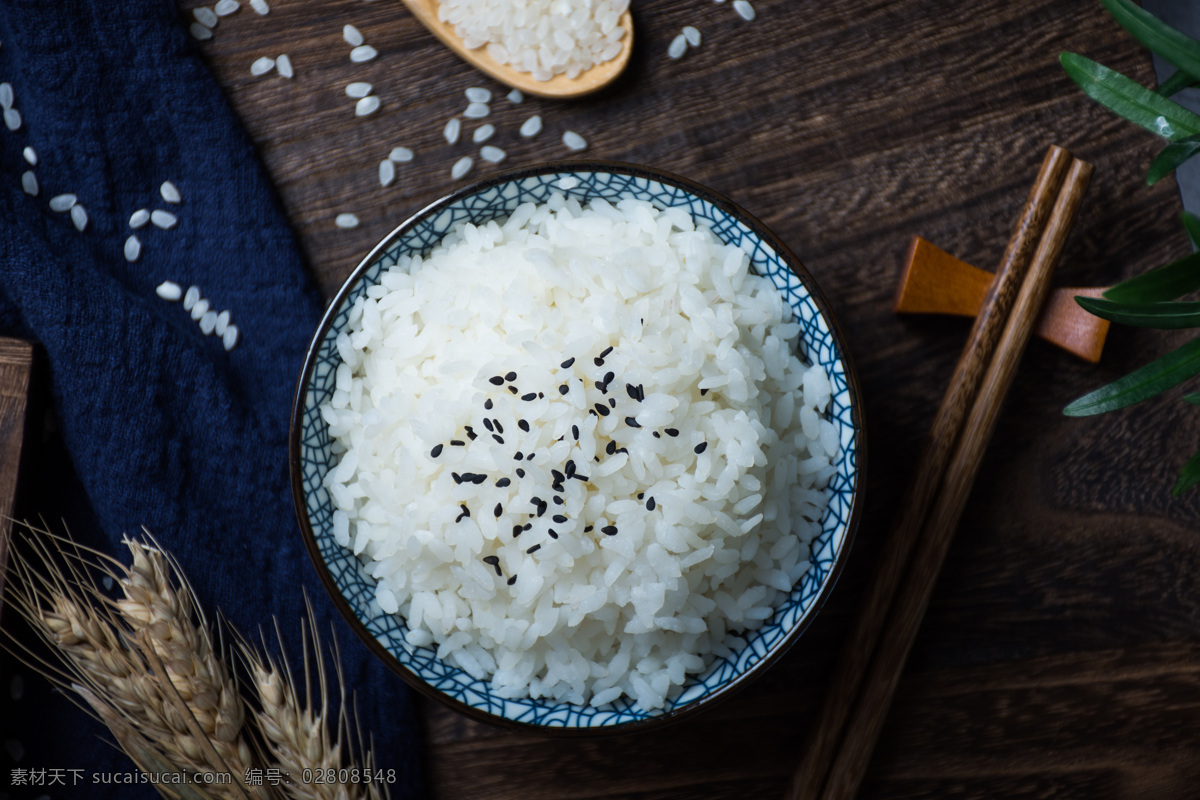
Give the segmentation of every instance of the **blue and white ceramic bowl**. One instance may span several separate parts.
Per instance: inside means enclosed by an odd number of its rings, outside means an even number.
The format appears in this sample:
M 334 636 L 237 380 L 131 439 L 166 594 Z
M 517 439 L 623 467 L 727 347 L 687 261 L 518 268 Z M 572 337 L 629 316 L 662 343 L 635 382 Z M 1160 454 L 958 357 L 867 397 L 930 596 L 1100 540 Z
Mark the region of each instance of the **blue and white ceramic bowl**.
M 424 209 L 392 232 L 359 264 L 334 299 L 310 345 L 294 402 L 290 449 L 293 492 L 301 529 L 319 574 L 337 606 L 369 647 L 411 685 L 459 710 L 487 721 L 549 732 L 597 733 L 644 728 L 675 720 L 733 692 L 777 659 L 799 638 L 829 594 L 844 562 L 862 509 L 864 443 L 857 384 L 840 333 L 817 286 L 800 262 L 762 223 L 722 196 L 684 179 L 644 167 L 598 162 L 551 165 L 503 174 L 454 193 Z M 334 341 L 347 322 L 351 306 L 403 254 L 428 252 L 452 227 L 465 220 L 477 224 L 509 215 L 521 202 L 544 202 L 556 191 L 574 197 L 582 203 L 597 197 L 613 202 L 629 197 L 649 201 L 661 207 L 682 207 L 725 242 L 741 247 L 750 257 L 754 271 L 769 278 L 791 306 L 802 327 L 800 350 L 805 360 L 822 364 L 832 379 L 833 393 L 829 418 L 838 429 L 844 455 L 831 482 L 831 499 L 812 549 L 809 569 L 767 623 L 746 637 L 745 646 L 733 656 L 716 660 L 704 674 L 693 678 L 667 708 L 647 714 L 622 701 L 598 708 L 539 700 L 497 698 L 487 684 L 437 659 L 434 649 L 407 644 L 405 619 L 384 613 L 374 601 L 374 582 L 350 551 L 334 541 L 331 500 L 321 481 L 336 464 L 331 453 L 331 439 L 318 408 L 332 396 L 339 357 Z

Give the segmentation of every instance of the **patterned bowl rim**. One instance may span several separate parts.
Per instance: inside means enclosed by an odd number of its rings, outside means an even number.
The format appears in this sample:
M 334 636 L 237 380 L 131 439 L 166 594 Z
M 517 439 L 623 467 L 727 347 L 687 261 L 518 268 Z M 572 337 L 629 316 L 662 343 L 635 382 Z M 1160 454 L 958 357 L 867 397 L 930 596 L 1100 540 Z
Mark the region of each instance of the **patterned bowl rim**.
M 310 342 L 294 395 L 289 434 L 289 466 L 294 504 L 303 540 L 321 581 L 335 606 L 365 645 L 411 687 L 461 713 L 491 725 L 545 735 L 579 738 L 593 738 L 658 728 L 710 708 L 745 687 L 789 651 L 813 621 L 837 583 L 852 546 L 864 506 L 866 438 L 858 376 L 846 348 L 846 338 L 831 311 L 829 302 L 799 258 L 764 224 L 739 205 L 703 185 L 661 169 L 616 161 L 594 160 L 565 160 L 510 170 L 476 182 L 447 195 L 413 214 L 387 235 L 359 262 L 331 301 Z M 453 203 L 496 186 L 535 177 L 558 174 L 567 175 L 591 172 L 644 178 L 687 191 L 740 222 L 775 251 L 778 256 L 801 281 L 827 324 L 844 369 L 856 442 L 853 502 L 845 524 L 842 546 L 822 586 L 803 617 L 769 653 L 750 668 L 711 693 L 659 715 L 602 726 L 549 726 L 515 720 L 471 706 L 434 688 L 407 667 L 373 636 L 346 599 L 322 556 L 307 511 L 302 475 L 301 437 L 304 403 L 322 344 L 343 303 L 373 264 L 413 227 Z

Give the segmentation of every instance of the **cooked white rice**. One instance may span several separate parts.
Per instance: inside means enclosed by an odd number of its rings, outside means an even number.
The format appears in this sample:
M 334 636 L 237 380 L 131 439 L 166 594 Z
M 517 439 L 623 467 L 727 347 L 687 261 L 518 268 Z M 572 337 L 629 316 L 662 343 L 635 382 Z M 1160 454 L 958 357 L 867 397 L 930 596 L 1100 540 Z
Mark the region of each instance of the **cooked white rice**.
M 376 602 L 383 611 L 405 617 L 411 645 L 436 647 L 437 656 L 490 683 L 496 694 L 602 705 L 628 695 L 641 709 L 661 708 L 686 679 L 738 645 L 737 633 L 759 628 L 807 569 L 839 446 L 836 428 L 822 417 L 832 390 L 823 368 L 804 366 L 792 350 L 800 329 L 772 283 L 749 272 L 747 255 L 695 224 L 687 211 L 628 200 L 587 206 L 555 194 L 545 206 L 521 205 L 507 220 L 455 228 L 426 258 L 405 256 L 353 305 L 348 326 L 335 341 L 342 359 L 332 400 L 321 407 L 339 461 L 323 480 L 335 506 L 333 533 L 377 578 Z
M 630 0 L 440 0 L 438 12 L 439 20 L 450 24 L 469 50 L 484 47 L 488 54 L 498 62 L 530 74 L 535 80 L 546 81 L 561 73 L 573 79 L 586 69 L 614 58 L 621 52 L 625 29 L 618 23 Z

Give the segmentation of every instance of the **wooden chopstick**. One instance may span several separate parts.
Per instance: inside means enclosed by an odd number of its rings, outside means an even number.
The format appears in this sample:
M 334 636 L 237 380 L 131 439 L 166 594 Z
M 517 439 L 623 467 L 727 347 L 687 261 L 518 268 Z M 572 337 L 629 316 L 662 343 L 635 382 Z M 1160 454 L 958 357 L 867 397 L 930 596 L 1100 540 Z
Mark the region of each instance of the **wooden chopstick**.
M 905 496 L 892 534 L 886 542 L 877 570 L 831 682 L 822 711 L 813 724 L 805 754 L 786 792 L 786 800 L 813 800 L 820 797 L 849 738 L 863 736 L 855 726 L 846 726 L 859 702 L 860 688 L 872 665 L 873 655 L 887 625 L 889 611 L 901 586 L 912 569 L 909 562 L 955 450 L 968 410 L 977 404 L 975 400 L 990 364 L 995 360 L 1019 361 L 1019 352 L 1006 351 L 994 359 L 1024 277 L 1038 253 L 1042 252 L 1046 226 L 1057 206 L 1073 157 L 1061 148 L 1051 147 L 1045 158 L 992 287 L 975 324 L 940 407 L 918 463 L 915 479 Z M 878 731 L 865 738 L 868 758 Z M 890 701 L 891 689 L 882 704 L 881 719 Z

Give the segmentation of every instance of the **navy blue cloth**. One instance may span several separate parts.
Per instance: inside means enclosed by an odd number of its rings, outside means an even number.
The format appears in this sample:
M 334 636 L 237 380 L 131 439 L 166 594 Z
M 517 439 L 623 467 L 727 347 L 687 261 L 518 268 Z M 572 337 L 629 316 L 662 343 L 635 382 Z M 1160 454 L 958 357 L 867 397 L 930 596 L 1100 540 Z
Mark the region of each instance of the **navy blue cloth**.
M 403 683 L 368 652 L 331 606 L 303 547 L 291 501 L 286 462 L 290 403 L 302 358 L 321 309 L 294 238 L 253 147 L 218 89 L 171 0 L 0 0 L 0 81 L 11 83 L 22 124 L 16 132 L 0 126 L 0 334 L 37 341 L 46 363 L 56 426 L 48 442 L 33 442 L 35 460 L 53 465 L 24 477 L 48 522 L 66 518 L 76 539 L 121 556 L 120 538 L 145 526 L 178 558 L 204 604 L 253 638 L 275 618 L 293 635 L 304 611 L 302 589 L 314 600 L 326 637 L 332 620 L 363 728 L 373 736 L 378 766 L 394 772 L 393 798 L 420 796 L 419 749 L 412 698 Z M 95 774 L 130 771 L 131 763 L 100 739 L 104 731 L 63 699 L 47 700 L 42 680 L 5 660 L 5 682 L 20 673 L 19 686 L 4 686 L 0 785 L 14 797 L 155 797 L 150 788 L 93 784 Z M 228 309 L 241 339 L 230 353 L 217 336 L 206 336 L 181 304 L 156 297 L 155 288 L 164 281 L 198 287 L 215 311 Z M 17 786 L 15 769 L 70 770 L 65 786 Z M 131 214 L 142 208 L 167 210 L 179 219 L 174 228 L 130 228 Z M 86 210 L 87 226 L 80 233 L 67 213 L 50 210 L 49 198 L 70 192 Z M 131 264 L 123 255 L 124 242 L 134 232 L 141 241 L 141 257 Z M 172 206 L 159 195 L 167 179 L 180 189 L 183 202 Z M 32 170 L 41 191 L 32 197 L 22 190 L 22 173 Z M 57 463 L 53 453 L 60 444 L 70 463 Z M 25 162 L 26 146 L 37 152 L 36 167 Z

